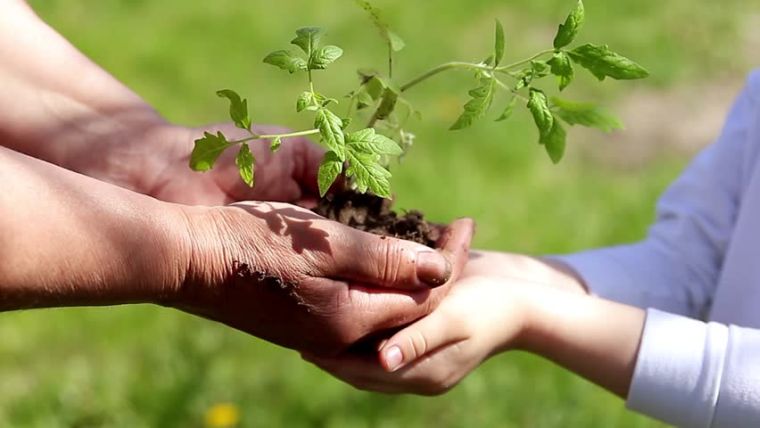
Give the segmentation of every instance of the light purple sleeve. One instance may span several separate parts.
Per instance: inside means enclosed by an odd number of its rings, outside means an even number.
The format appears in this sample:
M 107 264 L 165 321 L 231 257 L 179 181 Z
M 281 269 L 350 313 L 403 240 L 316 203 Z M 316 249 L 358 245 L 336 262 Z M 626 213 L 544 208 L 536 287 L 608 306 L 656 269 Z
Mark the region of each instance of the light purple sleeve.
M 647 319 L 627 403 L 629 408 L 679 427 L 707 427 L 712 428 L 741 427 L 760 427 L 760 330 L 704 322 L 651 309 L 647 313 Z
M 719 139 L 700 154 L 662 196 L 657 205 L 657 220 L 650 229 L 646 239 L 638 243 L 588 251 L 570 255 L 554 257 L 573 267 L 585 281 L 593 294 L 616 301 L 644 308 L 650 307 L 703 319 L 710 304 L 737 215 L 740 201 L 757 158 L 757 148 L 747 142 L 752 121 L 757 119 L 757 99 L 760 92 L 760 71 L 749 76 L 747 86 L 737 99 L 729 114 Z

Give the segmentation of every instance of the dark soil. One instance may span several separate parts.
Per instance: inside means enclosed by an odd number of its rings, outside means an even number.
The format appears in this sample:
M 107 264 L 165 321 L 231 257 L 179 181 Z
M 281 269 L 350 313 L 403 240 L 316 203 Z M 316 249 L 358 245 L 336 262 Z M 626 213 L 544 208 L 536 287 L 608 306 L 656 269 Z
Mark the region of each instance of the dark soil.
M 330 194 L 321 199 L 317 207 L 312 210 L 322 216 L 360 230 L 383 236 L 388 236 L 413 241 L 434 248 L 441 234 L 441 228 L 425 220 L 421 212 L 413 210 L 400 214 L 391 210 L 392 201 L 372 195 L 348 191 L 335 194 Z

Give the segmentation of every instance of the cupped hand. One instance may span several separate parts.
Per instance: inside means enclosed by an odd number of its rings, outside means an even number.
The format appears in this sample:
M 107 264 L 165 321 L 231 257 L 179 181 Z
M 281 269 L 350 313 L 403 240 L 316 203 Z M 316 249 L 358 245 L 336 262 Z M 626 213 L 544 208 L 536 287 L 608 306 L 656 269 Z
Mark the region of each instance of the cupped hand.
M 446 287 L 431 288 L 457 276 L 464 263 L 472 233 L 472 221 L 458 220 L 443 234 L 440 252 L 411 242 L 368 234 L 323 218 L 307 210 L 289 204 L 246 202 L 225 207 L 203 208 L 187 208 L 190 262 L 184 285 L 176 298 L 164 303 L 194 314 L 218 321 L 280 345 L 320 355 L 334 355 L 375 332 L 404 325 L 429 313 L 445 294 Z
M 377 357 L 347 353 L 333 357 L 320 357 L 304 353 L 304 358 L 346 382 L 361 389 L 389 393 L 412 393 L 424 395 L 436 395 L 446 392 L 458 383 L 470 372 L 490 356 L 501 350 L 519 347 L 530 320 L 532 306 L 535 302 L 534 291 L 548 287 L 521 279 L 498 274 L 487 254 L 474 253 L 459 280 L 453 284 L 441 303 L 431 314 L 403 329 L 382 344 Z

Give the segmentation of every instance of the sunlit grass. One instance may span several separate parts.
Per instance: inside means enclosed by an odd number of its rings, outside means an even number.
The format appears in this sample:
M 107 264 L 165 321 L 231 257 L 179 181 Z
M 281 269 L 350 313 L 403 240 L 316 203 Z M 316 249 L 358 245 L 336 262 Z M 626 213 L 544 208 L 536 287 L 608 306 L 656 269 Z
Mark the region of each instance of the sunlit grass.
M 406 427 L 410 426 L 469 427 L 649 427 L 660 425 L 624 410 L 622 401 L 536 357 L 512 353 L 494 358 L 451 393 L 438 398 L 394 397 L 358 392 L 303 363 L 298 356 L 226 328 L 170 310 L 145 306 L 41 311 L 3 314 L 0 318 L 0 426 L 124 426 L 199 427 L 220 402 L 239 410 L 240 426 Z M 477 247 L 538 253 L 561 252 L 639 239 L 652 219 L 655 198 L 686 163 L 682 157 L 663 157 L 641 168 L 621 172 L 589 159 L 570 141 L 566 160 L 555 168 L 538 145 L 528 117 L 519 113 L 510 123 L 483 123 L 468 131 L 445 131 L 458 114 L 472 80 L 468 73 L 441 77 L 409 94 L 425 116 L 416 128 L 418 143 L 402 164 L 394 167 L 394 187 L 400 208 L 422 208 L 433 220 L 444 221 L 467 214 L 478 221 Z M 250 98 L 255 121 L 303 127 L 291 106 L 304 83 L 261 63 L 261 57 L 290 38 L 293 28 L 309 24 L 328 26 L 330 41 L 347 50 L 332 75 L 351 76 L 355 67 L 383 63 L 374 30 L 348 0 L 268 2 L 211 1 L 109 1 L 37 0 L 31 3 L 78 47 L 152 103 L 169 119 L 195 125 L 224 119 L 224 106 L 213 91 L 231 86 Z M 707 79 L 720 69 L 741 76 L 744 59 L 731 55 L 742 1 L 695 4 L 691 1 L 587 0 L 588 23 L 581 40 L 607 42 L 651 69 L 654 78 L 640 84 L 666 89 L 679 79 Z M 554 30 L 570 6 L 570 0 L 400 2 L 378 1 L 409 45 L 398 60 L 400 76 L 412 76 L 428 66 L 450 59 L 479 59 L 489 51 L 493 16 L 501 17 L 508 31 L 507 56 L 516 59 L 550 43 Z M 631 86 L 585 79 L 570 95 L 613 102 Z M 324 92 L 340 95 L 351 89 L 350 78 L 333 79 L 319 72 L 315 79 Z

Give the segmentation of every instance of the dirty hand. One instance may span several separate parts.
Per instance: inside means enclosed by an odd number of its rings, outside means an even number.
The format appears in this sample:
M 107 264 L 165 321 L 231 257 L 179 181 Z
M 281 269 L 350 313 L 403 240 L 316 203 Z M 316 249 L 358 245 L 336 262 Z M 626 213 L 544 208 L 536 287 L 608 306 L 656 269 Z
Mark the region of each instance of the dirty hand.
M 289 204 L 245 202 L 225 207 L 205 208 L 186 208 L 189 234 L 189 269 L 181 290 L 174 300 L 164 303 L 188 312 L 218 321 L 280 345 L 322 355 L 334 355 L 375 332 L 404 325 L 429 313 L 445 294 L 445 287 L 432 288 L 457 275 L 464 262 L 472 233 L 471 220 L 458 220 L 443 235 L 440 252 L 411 242 L 368 234 L 325 219 L 309 211 Z

